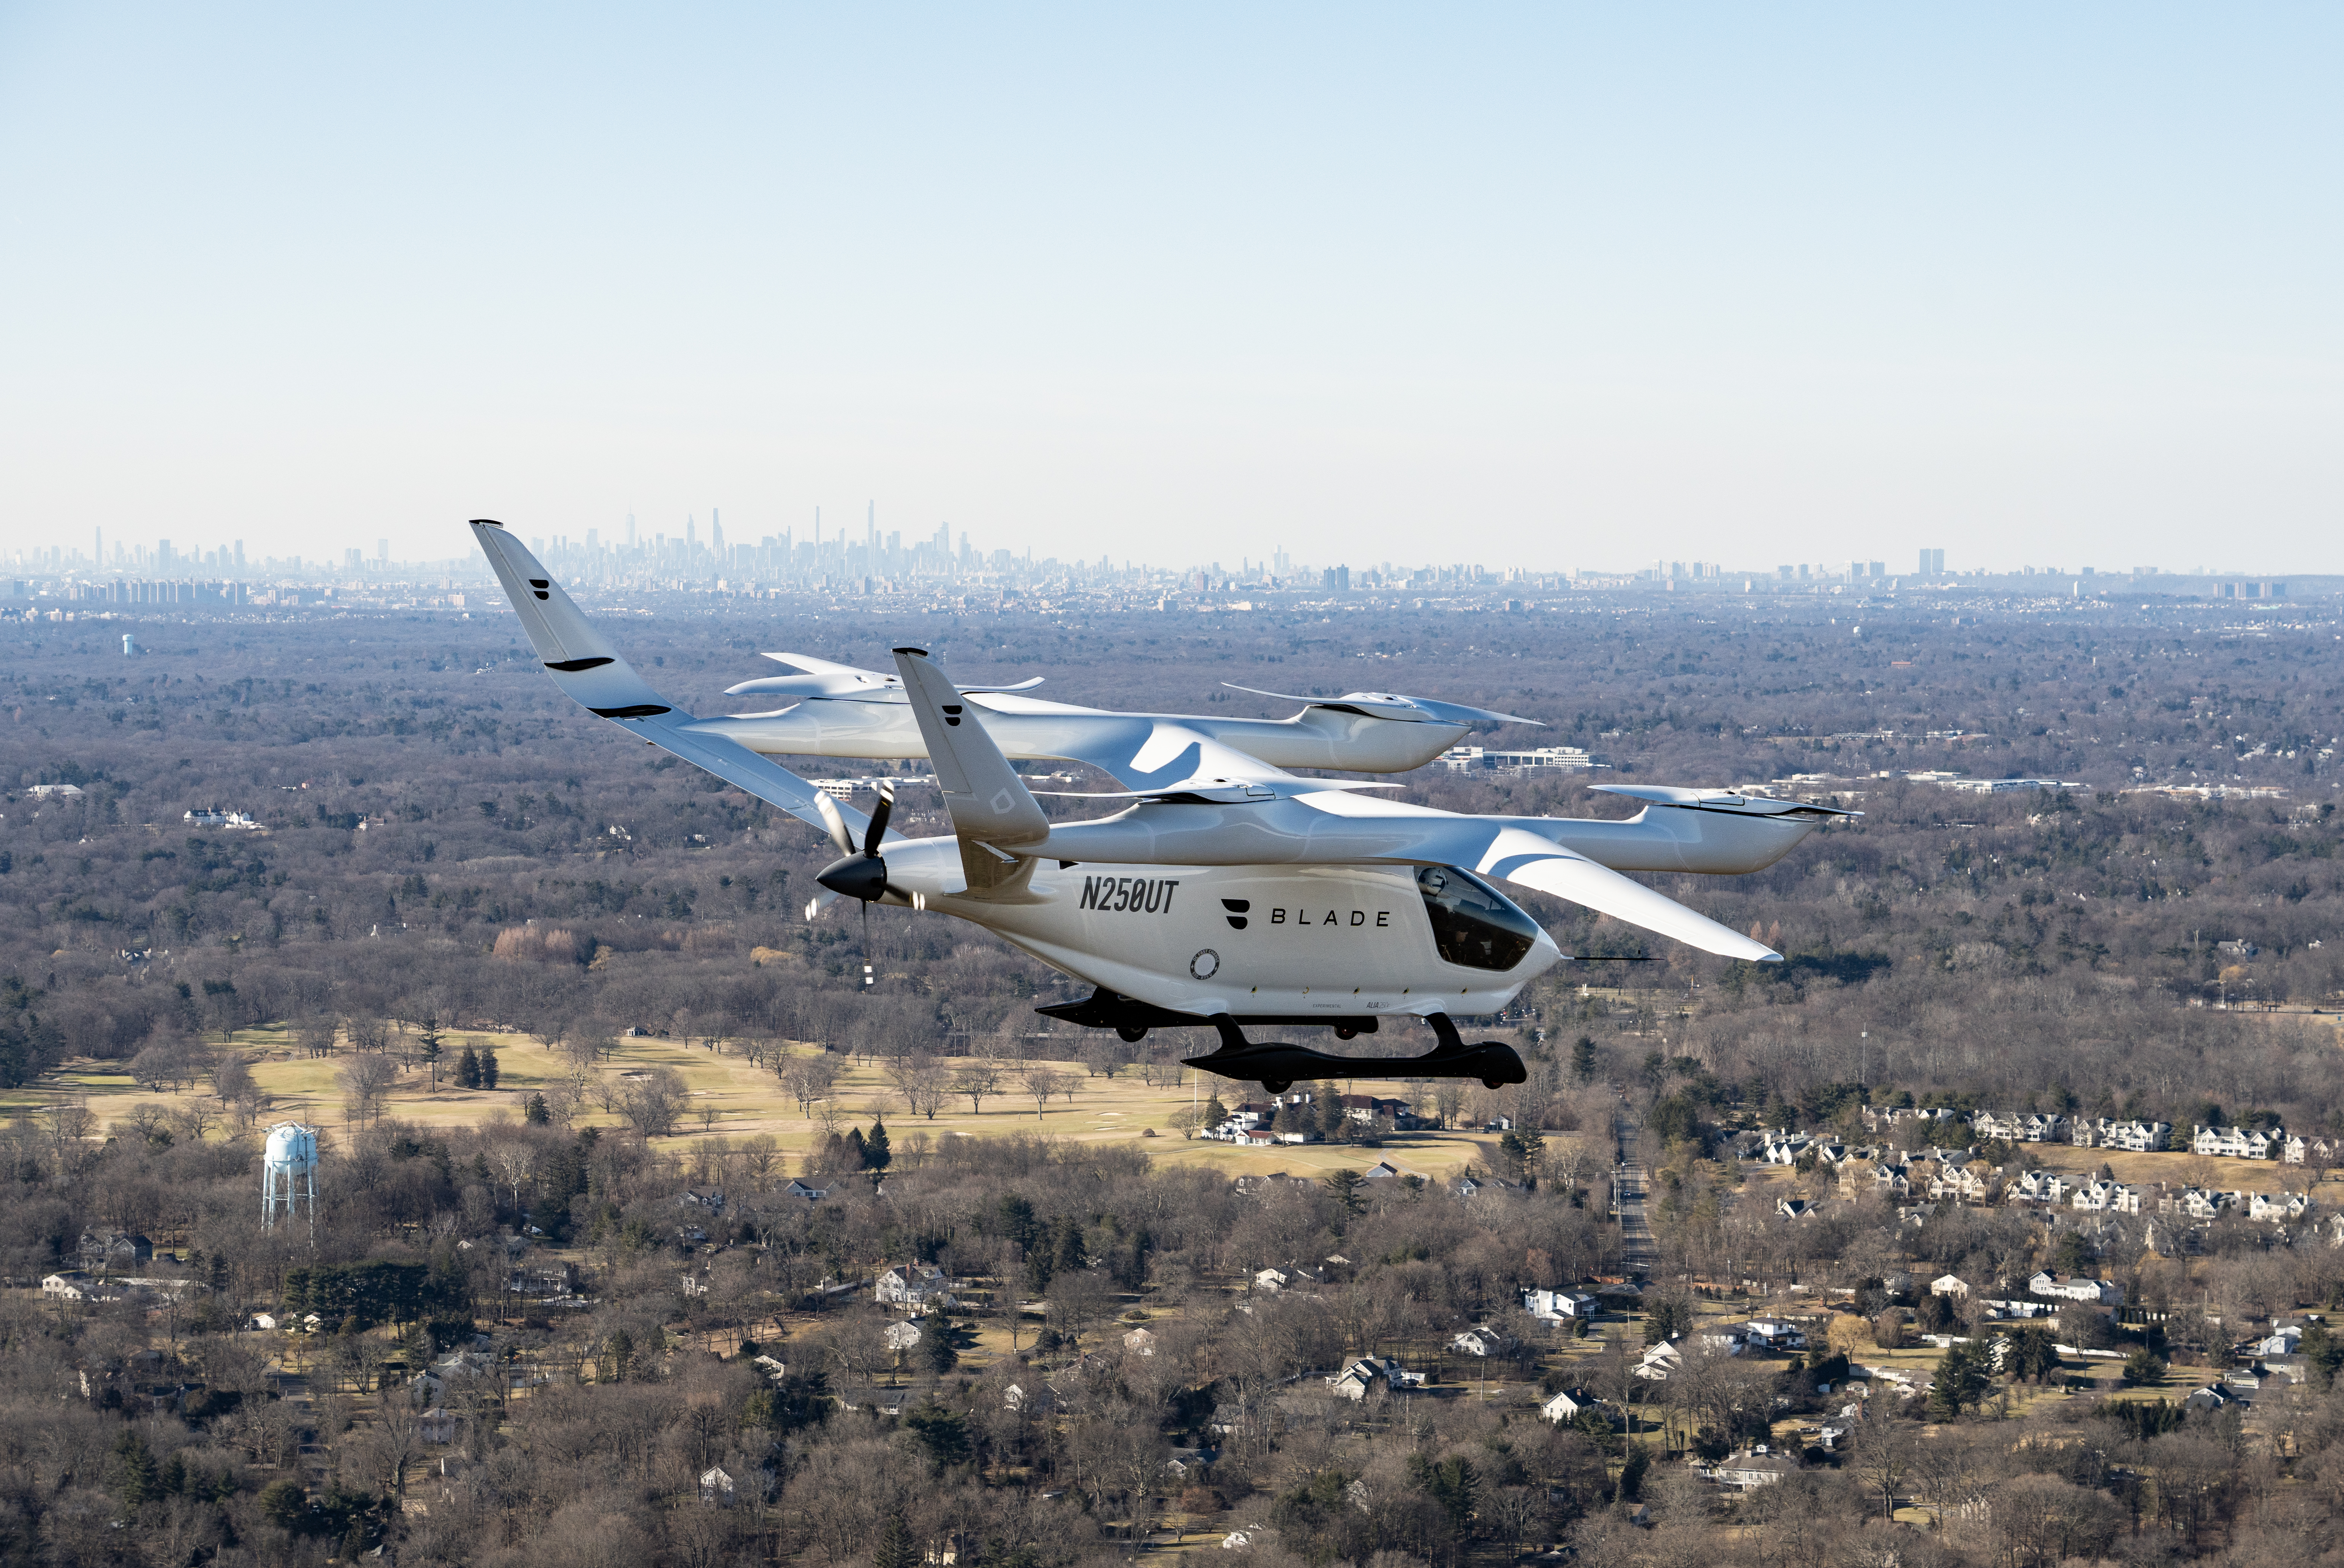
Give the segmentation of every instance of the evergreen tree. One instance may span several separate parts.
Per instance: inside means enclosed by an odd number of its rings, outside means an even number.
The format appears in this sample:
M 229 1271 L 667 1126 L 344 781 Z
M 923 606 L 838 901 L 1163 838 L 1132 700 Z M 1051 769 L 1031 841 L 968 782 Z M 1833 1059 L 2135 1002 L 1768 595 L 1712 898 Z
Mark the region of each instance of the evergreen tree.
M 492 1047 L 483 1044 L 479 1056 L 478 1067 L 481 1088 L 492 1089 L 497 1087 L 500 1070 L 498 1061 Z
M 1358 1214 L 1364 1206 L 1359 1193 L 1365 1180 L 1356 1169 L 1346 1168 L 1330 1172 L 1321 1179 L 1322 1184 L 1336 1200 L 1341 1217 L 1345 1219 Z
M 113 1446 L 111 1465 L 114 1491 L 126 1507 L 134 1509 L 158 1493 L 157 1467 L 143 1438 L 135 1429 L 125 1431 Z
M 1941 1420 L 1950 1420 L 1982 1402 L 1992 1379 L 1980 1348 L 1967 1341 L 1949 1345 L 1935 1374 L 1929 1396 L 1931 1414 Z
M 1228 1120 L 1231 1113 L 1216 1094 L 1207 1100 L 1202 1109 L 1203 1126 L 1207 1128 L 1217 1127 Z
M 884 1172 L 892 1161 L 892 1153 L 889 1136 L 882 1118 L 874 1117 L 873 1127 L 864 1142 L 863 1156 L 865 1167 L 874 1171 Z
M 861 1170 L 868 1168 L 865 1138 L 861 1129 L 850 1128 L 843 1140 L 847 1168 Z
M 874 1550 L 873 1568 L 922 1568 L 922 1553 L 904 1516 L 899 1512 L 891 1516 Z
M 470 1044 L 467 1043 L 460 1055 L 455 1071 L 455 1078 L 460 1087 L 474 1089 L 480 1087 L 481 1077 L 479 1057 Z
M 438 1068 L 444 1049 L 436 1033 L 421 1038 L 417 1048 L 417 1056 L 427 1067 L 429 1072 L 432 1087 L 436 1089 L 438 1083 Z
M 1325 1140 L 1332 1142 L 1340 1140 L 1349 1130 L 1349 1121 L 1340 1102 L 1341 1098 L 1331 1084 L 1321 1083 L 1312 1086 L 1315 1092 L 1318 1130 Z
M 1573 1046 L 1571 1057 L 1571 1067 L 1577 1080 L 1583 1084 L 1592 1080 L 1598 1067 L 1596 1045 L 1591 1037 L 1582 1035 Z
M 1072 1215 L 1059 1219 L 1056 1227 L 1052 1258 L 1053 1274 L 1085 1270 L 1090 1266 L 1081 1222 Z
M 541 1093 L 532 1095 L 525 1106 L 524 1119 L 527 1124 L 542 1126 L 550 1124 L 550 1109 Z

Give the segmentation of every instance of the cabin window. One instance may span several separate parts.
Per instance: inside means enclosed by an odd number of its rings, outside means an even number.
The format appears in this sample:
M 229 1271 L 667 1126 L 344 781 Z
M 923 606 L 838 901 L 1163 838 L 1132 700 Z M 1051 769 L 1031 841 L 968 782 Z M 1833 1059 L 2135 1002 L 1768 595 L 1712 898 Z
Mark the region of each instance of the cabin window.
M 1541 931 L 1537 925 L 1500 894 L 1470 874 L 1453 866 L 1423 867 L 1416 876 L 1439 953 L 1444 960 L 1461 966 L 1493 971 L 1510 970 L 1532 950 Z

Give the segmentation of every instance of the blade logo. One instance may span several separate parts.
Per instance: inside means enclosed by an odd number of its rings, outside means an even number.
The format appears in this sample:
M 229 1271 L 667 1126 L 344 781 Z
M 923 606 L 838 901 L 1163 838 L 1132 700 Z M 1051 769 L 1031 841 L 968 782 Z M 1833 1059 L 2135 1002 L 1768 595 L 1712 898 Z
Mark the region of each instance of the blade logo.
M 1298 909 L 1291 912 L 1290 923 L 1300 926 L 1364 926 L 1369 924 L 1369 912 L 1357 909 L 1349 910 L 1347 919 L 1345 913 L 1330 909 L 1325 912 L 1323 918 L 1316 918 L 1308 910 Z M 1279 906 L 1270 911 L 1270 924 L 1275 925 L 1289 924 L 1289 911 Z M 1389 912 L 1386 910 L 1372 911 L 1372 925 L 1379 928 L 1389 928 Z
M 1169 913 L 1179 879 L 1157 879 L 1129 877 L 1086 877 L 1078 908 L 1115 912 Z

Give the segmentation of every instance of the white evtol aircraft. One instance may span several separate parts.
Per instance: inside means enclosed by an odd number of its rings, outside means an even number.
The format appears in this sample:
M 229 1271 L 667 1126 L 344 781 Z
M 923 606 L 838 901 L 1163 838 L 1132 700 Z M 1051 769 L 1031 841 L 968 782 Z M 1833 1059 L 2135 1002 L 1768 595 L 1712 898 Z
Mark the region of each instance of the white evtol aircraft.
M 1838 809 L 1723 792 L 1648 786 L 1599 786 L 1647 803 L 1627 821 L 1464 815 L 1360 794 L 1384 785 L 1294 775 L 1295 766 L 1390 774 L 1424 765 L 1479 723 L 1530 722 L 1470 707 L 1386 693 L 1349 693 L 1279 721 L 1116 713 L 1040 701 L 1017 686 L 958 686 L 919 648 L 896 648 L 893 675 L 788 653 L 767 654 L 794 673 L 735 684 L 727 694 L 793 697 L 797 705 L 772 713 L 699 719 L 671 705 L 625 663 L 523 544 L 498 522 L 470 524 L 554 683 L 591 712 L 825 832 L 841 850 L 806 917 L 838 896 L 957 916 L 1096 989 L 1090 998 L 1042 1011 L 1137 1042 L 1153 1027 L 1214 1027 L 1222 1045 L 1192 1064 L 1278 1091 L 1306 1077 L 1467 1077 L 1495 1086 L 1525 1077 L 1510 1047 L 1462 1043 L 1450 1015 L 1494 1013 L 1565 955 L 1493 882 L 1535 888 L 1714 954 L 1778 963 L 1780 955 L 1619 874 L 1625 871 L 1734 875 L 1766 868 Z M 892 789 L 867 818 L 769 759 L 777 754 L 929 760 L 955 830 L 951 836 L 911 840 L 888 832 Z M 1419 1057 L 1352 1058 L 1245 1038 L 1242 1025 L 1322 1025 L 1346 1039 L 1406 1017 L 1426 1022 L 1439 1043 Z M 1099 820 L 1051 822 L 1010 759 L 1080 761 L 1116 778 L 1122 792 L 1082 792 L 1121 807 Z

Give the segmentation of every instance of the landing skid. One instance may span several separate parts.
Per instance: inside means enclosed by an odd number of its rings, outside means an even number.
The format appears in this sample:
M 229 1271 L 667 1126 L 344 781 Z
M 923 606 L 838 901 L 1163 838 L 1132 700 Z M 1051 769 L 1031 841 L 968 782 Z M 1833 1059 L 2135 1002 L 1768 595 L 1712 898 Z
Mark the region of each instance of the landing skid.
M 1049 1005 L 1035 1009 L 1040 1014 L 1086 1027 L 1114 1029 L 1126 1043 L 1137 1044 L 1154 1028 L 1211 1027 L 1213 1018 L 1156 1007 L 1102 987 L 1082 1001 Z M 1248 1015 L 1235 1016 L 1239 1024 L 1320 1027 L 1331 1027 L 1338 1038 L 1346 1040 L 1379 1031 L 1379 1017 L 1373 1015 Z
M 1208 1020 L 1220 1035 L 1220 1048 L 1208 1055 L 1185 1059 L 1185 1064 L 1238 1080 L 1259 1082 L 1272 1095 L 1284 1093 L 1297 1081 L 1330 1079 L 1453 1077 L 1480 1079 L 1489 1089 L 1526 1081 L 1526 1069 L 1511 1047 L 1495 1041 L 1466 1045 L 1447 1014 L 1431 1014 L 1425 1018 L 1438 1036 L 1434 1049 L 1412 1057 L 1352 1057 L 1280 1042 L 1247 1041 L 1236 1017 L 1220 1014 Z

